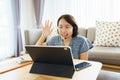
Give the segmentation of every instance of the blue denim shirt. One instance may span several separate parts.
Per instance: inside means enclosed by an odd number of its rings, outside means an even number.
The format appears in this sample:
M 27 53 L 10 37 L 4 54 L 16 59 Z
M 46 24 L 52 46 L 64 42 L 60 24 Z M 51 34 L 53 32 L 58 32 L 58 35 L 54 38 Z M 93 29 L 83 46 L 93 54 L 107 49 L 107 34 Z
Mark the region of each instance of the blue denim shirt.
M 85 52 L 92 48 L 93 46 L 91 42 L 86 38 L 82 36 L 78 35 L 75 37 L 74 36 L 70 44 L 68 45 L 70 46 L 72 50 L 72 54 L 75 59 L 79 59 L 81 53 Z M 64 45 L 60 36 L 58 35 L 56 36 L 54 36 L 50 39 L 46 41 L 46 42 L 48 46 L 64 46 Z

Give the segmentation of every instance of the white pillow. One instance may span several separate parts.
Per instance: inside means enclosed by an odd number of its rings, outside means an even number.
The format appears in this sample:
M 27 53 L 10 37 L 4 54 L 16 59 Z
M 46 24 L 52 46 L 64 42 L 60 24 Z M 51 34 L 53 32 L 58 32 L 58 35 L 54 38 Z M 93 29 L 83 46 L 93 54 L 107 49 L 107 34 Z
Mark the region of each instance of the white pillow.
M 108 22 L 100 21 L 102 22 L 96 21 L 96 34 L 95 38 L 94 45 L 98 46 L 113 47 L 120 47 L 120 22 Z

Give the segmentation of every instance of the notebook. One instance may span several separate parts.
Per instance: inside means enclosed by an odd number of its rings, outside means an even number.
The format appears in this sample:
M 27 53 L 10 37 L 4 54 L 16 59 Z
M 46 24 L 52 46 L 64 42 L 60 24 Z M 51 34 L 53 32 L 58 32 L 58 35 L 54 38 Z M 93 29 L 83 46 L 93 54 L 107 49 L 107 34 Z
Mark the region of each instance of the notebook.
M 33 61 L 33 64 L 31 68 L 30 73 L 34 73 L 48 75 L 56 76 L 61 77 L 72 78 L 73 75 L 75 70 L 74 68 L 73 59 L 71 52 L 71 48 L 66 46 L 40 46 L 30 45 L 26 45 L 25 47 L 27 52 L 28 52 L 31 57 Z

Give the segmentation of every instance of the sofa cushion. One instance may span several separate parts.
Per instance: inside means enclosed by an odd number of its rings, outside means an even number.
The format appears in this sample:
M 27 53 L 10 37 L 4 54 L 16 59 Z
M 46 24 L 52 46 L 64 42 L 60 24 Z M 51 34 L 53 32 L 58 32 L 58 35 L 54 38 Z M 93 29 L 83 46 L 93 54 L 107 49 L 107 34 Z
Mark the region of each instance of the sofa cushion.
M 99 61 L 103 63 L 116 65 L 120 65 L 120 47 L 99 47 L 95 46 L 90 50 L 88 51 L 89 55 L 89 60 Z
M 25 41 L 25 45 L 35 45 L 41 35 L 41 29 L 27 29 L 25 30 L 24 31 Z
M 108 22 L 100 21 L 102 22 L 96 21 L 96 33 L 95 40 L 94 44 L 98 46 L 102 46 L 113 47 L 119 47 L 120 45 L 120 22 Z

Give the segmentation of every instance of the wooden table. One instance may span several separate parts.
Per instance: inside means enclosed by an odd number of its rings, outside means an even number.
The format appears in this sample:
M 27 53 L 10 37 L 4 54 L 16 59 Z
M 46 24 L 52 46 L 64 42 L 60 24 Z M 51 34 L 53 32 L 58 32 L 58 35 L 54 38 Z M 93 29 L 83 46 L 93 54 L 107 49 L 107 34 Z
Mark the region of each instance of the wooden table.
M 45 75 L 35 74 L 29 73 L 29 72 L 31 68 L 31 66 L 32 64 L 22 67 L 6 73 L 0 75 L 0 80 L 96 80 L 96 79 L 98 75 L 100 70 L 101 70 L 102 65 L 100 62 L 86 61 L 89 62 L 93 65 L 85 69 L 79 71 L 75 71 L 75 72 L 72 79 L 60 77 L 50 76 Z M 74 60 L 75 65 L 76 64 L 84 61 L 82 60 Z

